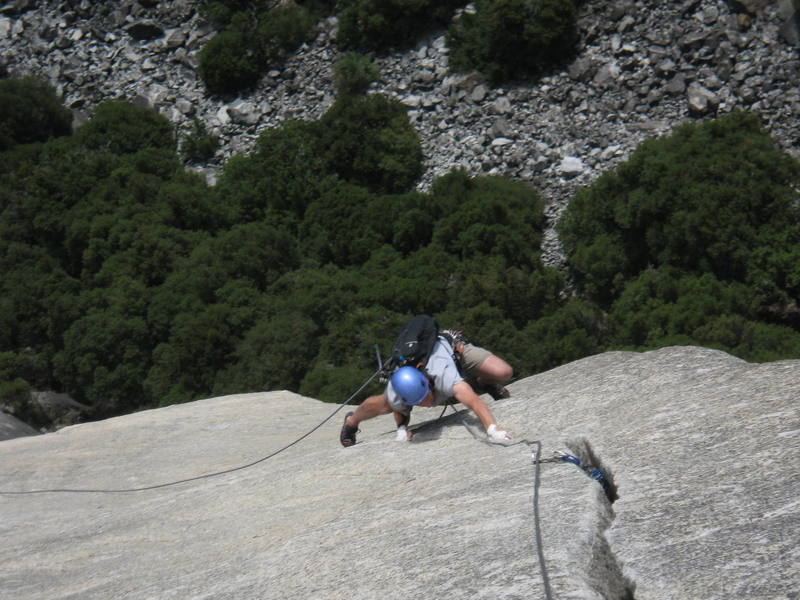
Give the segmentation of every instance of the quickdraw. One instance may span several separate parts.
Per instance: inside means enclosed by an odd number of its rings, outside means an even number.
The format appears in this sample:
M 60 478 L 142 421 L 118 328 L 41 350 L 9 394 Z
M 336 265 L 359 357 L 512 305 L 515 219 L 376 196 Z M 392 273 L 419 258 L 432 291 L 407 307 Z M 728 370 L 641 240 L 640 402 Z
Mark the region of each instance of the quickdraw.
M 589 475 L 589 477 L 599 482 L 608 497 L 612 494 L 611 486 L 605 473 L 600 468 L 594 468 L 584 465 L 578 457 L 561 451 L 554 451 L 550 458 L 534 458 L 534 462 L 543 463 L 566 462 L 572 463 Z

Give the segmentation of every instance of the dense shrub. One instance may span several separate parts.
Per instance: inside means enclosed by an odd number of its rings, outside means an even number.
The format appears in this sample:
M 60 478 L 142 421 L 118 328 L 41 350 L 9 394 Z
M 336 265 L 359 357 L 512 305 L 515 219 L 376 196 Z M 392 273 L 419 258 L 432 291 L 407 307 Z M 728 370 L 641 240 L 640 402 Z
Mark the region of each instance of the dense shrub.
M 300 231 L 300 237 L 303 241 L 305 255 L 313 258 L 322 264 L 331 263 L 339 265 L 360 264 L 366 261 L 374 250 L 384 242 L 383 237 L 377 227 L 372 227 L 366 216 L 371 197 L 369 191 L 362 187 L 343 182 L 334 186 L 316 201 L 311 204 L 305 214 Z
M 50 137 L 68 135 L 71 131 L 72 116 L 69 110 L 63 107 L 51 86 L 34 78 L 29 77 L 20 79 L 0 79 L 0 151 L 5 151 L 17 144 L 45 141 Z
M 529 268 L 538 263 L 538 253 L 543 223 L 543 202 L 534 189 L 521 182 L 515 182 L 502 177 L 482 177 L 472 178 L 462 171 L 455 171 L 437 180 L 433 190 L 434 203 L 439 209 L 433 238 L 440 246 L 463 260 L 480 255 L 500 255 L 510 264 Z
M 609 310 L 605 336 L 610 346 L 644 349 L 673 344 L 697 344 L 720 348 L 748 360 L 770 360 L 797 356 L 800 340 L 796 304 L 800 281 L 797 265 L 800 230 L 800 204 L 796 187 L 800 173 L 800 163 L 778 151 L 753 114 L 735 113 L 707 123 L 684 125 L 669 137 L 646 142 L 619 168 L 602 176 L 592 187 L 578 193 L 565 211 L 560 228 L 570 264 L 581 290 Z
M 202 162 L 207 161 L 213 157 L 219 146 L 219 141 L 217 137 L 209 133 L 203 123 L 197 119 L 193 119 L 191 131 L 182 138 L 181 148 L 181 152 L 185 160 L 189 162 Z
M 685 274 L 672 268 L 662 268 L 657 270 L 646 270 L 636 279 L 628 283 L 620 296 L 613 304 L 609 314 L 609 343 L 615 345 L 653 348 L 662 345 L 664 340 L 682 336 L 687 340 L 693 339 L 696 331 L 714 317 L 727 314 L 737 314 L 751 319 L 757 314 L 757 303 L 753 293 L 742 283 L 723 283 L 709 273 L 701 275 Z
M 290 4 L 262 14 L 259 19 L 259 24 L 257 33 L 260 53 L 268 64 L 279 59 L 287 53 L 294 51 L 300 44 L 311 39 L 316 22 L 315 15 L 302 5 L 296 4 Z
M 609 315 L 607 343 L 612 346 L 633 348 L 638 350 L 656 348 L 668 345 L 681 345 L 692 344 L 718 348 L 751 361 L 775 360 L 796 357 L 800 351 L 800 332 L 788 327 L 765 323 L 759 320 L 759 299 L 755 290 L 741 283 L 720 281 L 710 274 L 699 275 L 685 274 L 670 268 L 644 271 L 636 280 L 630 282 L 613 305 Z
M 350 96 L 339 98 L 320 120 L 320 139 L 322 156 L 327 168 L 346 180 L 366 187 L 372 191 L 380 193 L 396 193 L 408 190 L 422 174 L 422 151 L 418 135 L 409 122 L 406 114 L 407 108 L 398 101 L 377 94 L 364 96 Z
M 298 311 L 288 311 L 264 317 L 249 330 L 235 350 L 232 364 L 217 374 L 213 391 L 214 395 L 239 392 L 243 389 L 252 390 L 298 389 L 319 349 L 319 336 L 320 326 L 308 316 Z
M 255 4 L 250 0 L 202 0 L 198 7 L 200 14 L 211 23 L 216 26 L 222 28 L 229 24 L 235 14 L 245 12 Z
M 222 30 L 203 47 L 199 54 L 199 73 L 210 93 L 220 95 L 237 93 L 254 85 L 262 73 L 271 66 L 276 66 L 303 42 L 311 39 L 319 12 L 300 3 L 280 5 L 273 0 L 243 2 L 208 2 L 203 7 L 203 15 Z
M 167 118 L 148 108 L 136 106 L 121 100 L 111 100 L 99 104 L 90 121 L 77 130 L 76 137 L 80 144 L 91 150 L 101 150 L 116 154 L 131 154 L 146 148 L 158 148 L 174 150 L 176 145 L 173 127 Z
M 208 91 L 213 94 L 220 94 L 234 93 L 248 88 L 255 84 L 262 71 L 262 64 L 251 43 L 244 35 L 236 31 L 225 30 L 215 35 L 201 50 L 198 57 L 199 62 L 198 71 Z
M 431 29 L 445 25 L 450 19 L 455 9 L 464 3 L 460 0 L 342 0 L 340 4 L 339 27 L 337 42 L 344 47 L 365 51 L 385 51 L 395 47 L 406 47 L 414 43 L 422 34 Z
M 448 30 L 448 46 L 450 50 L 450 69 L 456 71 L 480 70 L 495 83 L 513 78 L 530 76 L 567 59 L 574 51 L 578 38 L 576 21 L 577 13 L 573 0 L 476 0 L 474 13 L 467 12 Z
M 522 364 L 532 372 L 539 372 L 604 350 L 604 317 L 602 311 L 594 304 L 578 298 L 571 300 L 561 308 L 538 319 L 530 321 L 521 334 L 523 347 L 520 351 L 523 358 Z
M 370 84 L 378 78 L 379 72 L 377 68 L 367 56 L 354 52 L 345 52 L 337 61 L 334 68 L 335 73 L 334 80 L 336 91 L 341 96 L 347 96 L 365 93 Z
M 669 265 L 689 272 L 712 272 L 721 280 L 736 280 L 759 286 L 765 294 L 779 295 L 781 286 L 796 293 L 795 270 L 784 261 L 793 252 L 769 246 L 781 239 L 790 241 L 800 221 L 796 184 L 800 175 L 799 162 L 778 151 L 754 114 L 739 112 L 702 124 L 687 124 L 668 137 L 646 141 L 623 166 L 603 175 L 593 186 L 579 192 L 569 204 L 559 227 L 572 268 L 583 291 L 606 305 L 621 292 L 624 283 L 649 266 Z M 784 258 L 763 259 L 776 253 Z
M 28 361 L 24 356 L 10 352 L 0 352 L 0 410 L 10 413 L 19 419 L 35 427 L 41 427 L 49 424 L 49 420 L 39 404 L 32 399 L 31 394 L 32 389 L 29 380 L 34 380 L 30 375 Z
M 309 204 L 315 200 L 329 184 L 329 180 L 333 178 L 325 167 L 319 146 L 319 132 L 317 123 L 292 120 L 287 120 L 277 128 L 265 130 L 258 138 L 255 151 L 248 156 L 234 157 L 227 162 L 217 187 L 219 197 L 225 198 L 225 203 L 237 211 L 236 219 L 240 221 L 262 220 L 266 217 L 273 221 L 283 222 L 290 227 L 296 226 Z

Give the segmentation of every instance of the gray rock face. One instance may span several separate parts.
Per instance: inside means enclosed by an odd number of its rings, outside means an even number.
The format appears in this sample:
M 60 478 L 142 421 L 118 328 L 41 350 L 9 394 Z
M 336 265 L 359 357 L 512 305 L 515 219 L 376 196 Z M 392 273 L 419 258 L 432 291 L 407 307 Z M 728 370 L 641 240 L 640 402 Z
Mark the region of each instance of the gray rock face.
M 576 190 L 623 162 L 644 139 L 665 134 L 685 120 L 725 114 L 736 109 L 756 110 L 782 150 L 800 155 L 800 89 L 797 85 L 800 65 L 795 44 L 800 37 L 797 14 L 790 0 L 717 0 L 674 2 L 591 0 L 583 3 L 579 24 L 583 41 L 574 62 L 532 84 L 491 89 L 478 74 L 447 75 L 448 51 L 443 34 L 421 42 L 417 48 L 377 59 L 382 75 L 372 89 L 395 97 L 409 106 L 409 116 L 421 135 L 427 170 L 419 187 L 426 189 L 434 178 L 458 166 L 474 174 L 502 174 L 529 182 L 544 194 L 551 228 Z M 18 0 L 0 8 L 0 69 L 13 75 L 38 74 L 55 85 L 80 120 L 101 100 L 123 96 L 155 107 L 174 122 L 179 132 L 187 133 L 197 117 L 223 142 L 214 163 L 192 167 L 204 172 L 212 184 L 227 157 L 250 151 L 259 133 L 290 118 L 317 119 L 334 99 L 332 66 L 338 55 L 335 18 L 320 22 L 318 37 L 283 65 L 268 65 L 258 86 L 241 98 L 207 98 L 195 70 L 198 52 L 215 32 L 196 13 L 197 0 L 95 2 L 52 0 L 37 2 Z M 557 266 L 564 260 L 558 238 L 552 231 L 544 236 L 543 260 Z M 496 144 L 492 129 L 499 114 L 514 133 L 514 144 Z M 579 158 L 587 168 L 576 174 L 562 171 L 563 156 Z M 653 122 L 666 123 L 657 131 L 642 125 Z M 686 93 L 686 89 L 705 89 L 708 93 Z
M 0 412 L 0 441 L 11 439 L 24 436 L 35 435 L 39 433 L 36 429 L 21 421 L 8 413 Z
M 72 397 L 64 393 L 58 393 L 51 391 L 45 391 L 43 392 L 32 392 L 31 397 L 33 401 L 39 406 L 54 427 L 60 427 L 77 423 L 91 412 L 91 407 L 75 401 Z
M 345 450 L 338 445 L 340 414 L 304 441 L 272 459 L 217 477 L 138 493 L 56 493 L 21 496 L 0 494 L 0 587 L 9 597 L 25 599 L 206 597 L 247 599 L 324 598 L 544 598 L 544 588 L 534 540 L 534 472 L 529 445 L 488 446 L 476 439 L 480 428 L 469 414 L 451 413 L 436 423 L 437 409 L 418 409 L 412 419 L 420 425 L 413 443 L 395 442 L 390 417 L 364 422 L 359 445 Z M 642 353 L 614 352 L 591 357 L 510 385 L 513 398 L 491 404 L 500 424 L 513 428 L 518 438 L 541 441 L 546 457 L 555 449 L 570 451 L 588 463 L 605 470 L 619 497 L 611 506 L 599 484 L 569 462 L 541 464 L 538 508 L 546 570 L 554 598 L 695 600 L 699 598 L 793 598 L 800 586 L 800 549 L 796 541 L 800 447 L 800 360 L 753 365 L 714 350 L 685 347 Z M 181 479 L 253 462 L 288 444 L 332 413 L 335 407 L 283 391 L 225 397 L 139 413 L 0 444 L 0 491 L 58 488 L 131 488 Z

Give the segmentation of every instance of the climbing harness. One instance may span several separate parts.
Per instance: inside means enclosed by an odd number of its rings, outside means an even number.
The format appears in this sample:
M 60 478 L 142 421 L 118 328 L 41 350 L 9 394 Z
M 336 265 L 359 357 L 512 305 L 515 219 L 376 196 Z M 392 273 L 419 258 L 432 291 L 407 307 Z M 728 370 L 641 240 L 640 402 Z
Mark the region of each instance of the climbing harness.
M 210 478 L 249 468 L 270 459 L 295 445 L 315 432 L 358 396 L 380 373 L 381 368 L 368 378 L 349 398 L 327 417 L 317 425 L 297 439 L 266 456 L 246 464 L 220 471 L 174 481 L 142 487 L 119 489 L 72 489 L 66 488 L 17 491 L 0 490 L 0 495 L 23 495 L 47 493 L 130 493 L 163 488 L 193 481 Z

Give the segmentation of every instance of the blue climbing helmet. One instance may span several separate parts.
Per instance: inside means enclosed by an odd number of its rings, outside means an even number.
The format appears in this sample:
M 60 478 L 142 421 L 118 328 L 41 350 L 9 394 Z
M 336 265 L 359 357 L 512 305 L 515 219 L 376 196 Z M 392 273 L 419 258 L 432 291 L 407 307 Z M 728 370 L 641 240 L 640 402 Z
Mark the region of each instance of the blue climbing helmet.
M 416 368 L 409 366 L 403 366 L 396 371 L 391 377 L 391 385 L 397 395 L 402 399 L 404 403 L 410 406 L 417 405 L 426 397 L 429 391 L 429 382 L 425 374 Z

